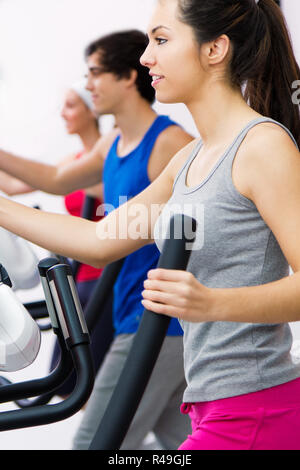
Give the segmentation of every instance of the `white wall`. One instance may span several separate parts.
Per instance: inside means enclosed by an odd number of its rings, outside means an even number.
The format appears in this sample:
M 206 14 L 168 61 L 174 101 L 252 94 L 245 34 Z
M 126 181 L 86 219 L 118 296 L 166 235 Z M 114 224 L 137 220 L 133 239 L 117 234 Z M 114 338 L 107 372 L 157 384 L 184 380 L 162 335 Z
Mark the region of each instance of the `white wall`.
M 56 163 L 65 155 L 78 149 L 79 142 L 76 137 L 67 136 L 59 112 L 64 91 L 71 83 L 81 77 L 85 72 L 83 53 L 85 46 L 92 40 L 104 34 L 118 29 L 137 28 L 145 30 L 155 0 L 0 0 L 0 147 L 37 160 Z M 71 444 L 71 439 L 80 419 L 80 412 L 71 419 L 48 426 L 0 433 L 0 449 L 68 449 Z M 30 368 L 8 376 L 18 381 L 42 376 L 47 373 L 50 353 L 53 341 L 50 334 L 45 334 L 43 341 L 41 353 L 38 359 Z M 300 35 L 297 23 L 300 13 L 300 0 L 284 0 L 283 5 L 291 32 L 298 59 L 300 62 Z M 64 212 L 61 198 L 38 193 L 16 198 L 26 204 L 41 204 L 43 209 Z M 188 112 L 180 105 L 167 106 L 156 105 L 157 110 L 168 114 L 182 124 L 187 130 L 196 135 L 197 131 Z M 29 298 L 38 298 L 41 294 L 39 288 L 28 293 L 22 292 L 19 296 L 25 300 Z M 300 327 L 292 324 L 295 336 L 300 338 Z M 110 122 L 108 118 L 103 123 L 104 130 L 109 128 Z M 14 407 L 11 405 L 0 405 L 0 411 Z M 44 254 L 43 250 L 38 250 L 41 258 Z
M 281 0 L 282 6 L 291 35 L 292 40 L 294 49 L 298 63 L 300 63 L 300 38 L 299 21 L 300 5 L 299 0 Z
M 110 31 L 134 27 L 145 30 L 154 0 L 130 0 L 126 2 L 119 0 L 106 1 L 102 0 L 1 0 L 0 5 L 0 39 L 2 46 L 0 50 L 1 91 L 0 96 L 1 112 L 0 117 L 1 121 L 0 132 L 1 144 L 31 156 L 54 162 L 77 144 L 76 138 L 66 137 L 62 122 L 59 116 L 59 110 L 63 93 L 67 86 L 85 74 L 85 64 L 83 58 L 84 47 L 92 40 Z

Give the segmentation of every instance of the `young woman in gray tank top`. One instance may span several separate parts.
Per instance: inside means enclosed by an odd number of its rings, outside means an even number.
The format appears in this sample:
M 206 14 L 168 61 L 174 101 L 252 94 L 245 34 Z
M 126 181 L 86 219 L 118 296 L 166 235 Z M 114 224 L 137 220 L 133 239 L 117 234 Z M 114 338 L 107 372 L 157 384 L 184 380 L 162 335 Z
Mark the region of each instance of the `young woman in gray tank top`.
M 141 59 L 142 64 L 150 69 L 158 100 L 165 103 L 185 103 L 192 114 L 201 136 L 179 152 L 161 174 L 147 189 L 112 212 L 101 222 L 95 223 L 55 214 L 48 214 L 0 198 L 0 225 L 9 230 L 51 251 L 100 268 L 154 241 L 162 247 L 164 228 L 172 212 L 184 211 L 195 216 L 198 222 L 197 236 L 187 272 L 159 270 L 150 271 L 145 285 L 143 305 L 155 312 L 179 318 L 184 329 L 184 359 L 187 384 L 182 411 L 191 415 L 192 433 L 180 449 L 300 449 L 300 365 L 295 363 L 290 353 L 292 338 L 288 323 L 300 319 L 300 161 L 299 157 L 300 129 L 299 109 L 295 87 L 300 76 L 281 11 L 273 0 L 158 0 L 149 28 L 149 44 Z M 166 205 L 159 218 L 160 205 Z M 139 226 L 139 235 L 131 229 Z M 124 221 L 128 223 L 125 237 Z M 294 272 L 289 276 L 289 265 Z
M 196 244 L 192 252 L 187 272 L 157 270 L 150 272 L 143 294 L 145 307 L 156 312 L 180 318 L 184 333 L 184 357 L 187 386 L 183 399 L 182 413 L 190 413 L 193 433 L 179 449 L 300 449 L 300 364 L 296 364 L 290 353 L 292 337 L 288 322 L 300 319 L 300 253 L 297 235 L 300 231 L 300 162 L 297 144 L 300 140 L 299 107 L 292 102 L 290 85 L 300 76 L 280 10 L 273 0 L 249 1 L 182 1 L 160 0 L 149 27 L 150 42 L 141 62 L 151 70 L 159 101 L 184 102 L 192 113 L 201 137 L 173 161 L 169 174 L 176 169 L 171 196 L 155 225 L 154 237 L 161 250 L 171 213 L 184 212 L 194 216 L 198 223 Z M 242 97 L 241 88 L 246 83 L 245 96 L 249 103 Z M 289 264 L 296 273 L 289 277 Z

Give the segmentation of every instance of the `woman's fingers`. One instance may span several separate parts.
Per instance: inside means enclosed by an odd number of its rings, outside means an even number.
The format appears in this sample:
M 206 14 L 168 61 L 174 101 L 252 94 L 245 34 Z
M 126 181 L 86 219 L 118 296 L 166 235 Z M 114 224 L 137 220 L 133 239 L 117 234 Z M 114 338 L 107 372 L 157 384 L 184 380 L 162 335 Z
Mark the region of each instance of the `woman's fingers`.
M 174 281 L 172 282 L 168 281 L 156 280 L 147 280 L 145 281 L 144 282 L 144 287 L 146 290 L 153 291 L 162 291 L 172 293 L 177 293 L 178 291 L 178 285 L 179 283 Z
M 184 297 L 179 294 L 177 295 L 172 294 L 174 293 L 165 292 L 167 291 L 149 290 L 147 289 L 142 292 L 142 295 L 145 300 L 149 300 L 153 302 L 156 302 L 169 305 L 172 306 L 179 307 L 183 307 L 186 303 L 186 301 Z
M 171 281 L 174 282 L 188 280 L 193 278 L 192 274 L 186 271 L 157 268 L 158 269 L 150 270 L 148 273 L 148 279 L 151 280 Z
M 147 309 L 155 313 L 162 314 L 173 317 L 177 318 L 180 317 L 180 314 L 182 310 L 178 307 L 176 307 L 159 303 L 153 302 L 145 299 L 141 301 L 145 309 Z
M 210 303 L 210 289 L 202 285 L 191 273 L 184 271 L 169 270 L 163 269 L 150 270 L 148 274 L 148 279 L 144 281 L 144 285 L 145 289 L 142 293 L 143 299 L 142 303 L 145 308 L 159 314 L 163 314 L 193 322 L 204 321 L 208 312 Z

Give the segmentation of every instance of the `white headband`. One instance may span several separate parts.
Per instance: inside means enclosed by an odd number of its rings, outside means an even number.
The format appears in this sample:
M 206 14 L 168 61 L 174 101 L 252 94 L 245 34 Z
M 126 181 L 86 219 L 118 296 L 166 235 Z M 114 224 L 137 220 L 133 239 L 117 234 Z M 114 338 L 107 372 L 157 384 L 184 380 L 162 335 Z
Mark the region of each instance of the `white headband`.
M 85 88 L 86 84 L 86 80 L 81 80 L 71 85 L 70 89 L 76 92 L 76 94 L 80 97 L 90 110 L 93 110 L 93 104 L 91 96 L 91 93 Z

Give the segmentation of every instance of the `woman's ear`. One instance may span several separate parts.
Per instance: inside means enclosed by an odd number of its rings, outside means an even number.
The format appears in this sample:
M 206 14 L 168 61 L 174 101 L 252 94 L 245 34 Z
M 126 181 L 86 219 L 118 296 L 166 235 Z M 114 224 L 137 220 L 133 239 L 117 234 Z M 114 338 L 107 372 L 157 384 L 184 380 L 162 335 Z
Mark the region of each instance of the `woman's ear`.
M 218 64 L 224 61 L 229 54 L 230 50 L 230 40 L 227 35 L 223 34 L 215 40 L 210 42 L 203 45 L 202 53 L 204 53 L 206 61 L 207 61 L 208 65 L 213 65 Z

